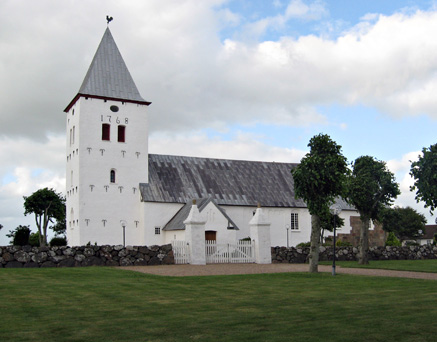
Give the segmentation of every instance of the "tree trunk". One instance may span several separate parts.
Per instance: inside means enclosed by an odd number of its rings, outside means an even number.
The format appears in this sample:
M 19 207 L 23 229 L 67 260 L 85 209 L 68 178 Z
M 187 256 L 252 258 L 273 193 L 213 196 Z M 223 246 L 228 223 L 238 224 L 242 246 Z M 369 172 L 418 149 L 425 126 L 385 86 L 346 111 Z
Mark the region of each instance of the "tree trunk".
M 319 250 L 320 240 L 320 217 L 317 215 L 312 215 L 311 218 L 311 243 L 309 259 L 309 272 L 314 273 L 318 272 Z
M 368 257 L 368 246 L 369 248 L 368 231 L 369 223 L 370 219 L 367 217 L 365 217 L 361 219 L 362 222 L 360 231 L 359 252 L 359 258 L 358 263 L 363 265 L 365 264 L 369 264 Z
M 42 234 L 41 219 L 41 215 L 38 215 L 36 212 L 35 215 L 35 220 L 38 230 L 39 236 L 39 240 L 40 246 L 43 246 L 42 238 Z

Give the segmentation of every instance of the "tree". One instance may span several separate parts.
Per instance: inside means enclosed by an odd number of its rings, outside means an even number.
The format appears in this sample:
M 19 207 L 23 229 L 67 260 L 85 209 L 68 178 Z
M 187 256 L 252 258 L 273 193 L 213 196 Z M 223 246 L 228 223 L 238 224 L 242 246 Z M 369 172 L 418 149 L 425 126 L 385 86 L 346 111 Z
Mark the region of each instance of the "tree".
M 425 226 L 427 221 L 424 215 L 409 207 L 404 208 L 396 207 L 394 208 L 387 208 L 382 212 L 382 216 L 381 221 L 383 225 L 383 229 L 388 232 L 393 232 L 399 240 L 403 241 L 404 240 L 415 239 L 421 236 L 425 230 Z
M 66 212 L 65 203 L 65 199 L 62 195 L 57 193 L 52 189 L 45 188 L 37 191 L 28 197 L 24 197 L 24 203 L 25 215 L 33 213 L 35 216 L 35 221 L 38 229 L 39 235 L 40 246 L 47 246 L 47 230 L 49 223 L 54 223 L 54 219 L 59 222 L 65 219 Z
M 55 234 L 56 237 L 59 237 L 59 235 L 64 235 L 65 237 L 66 229 L 66 218 L 64 214 L 64 218 L 60 220 L 57 221 L 55 225 L 54 225 L 49 228 L 52 229 Z
M 10 233 L 5 235 L 10 238 L 11 238 L 10 244 L 15 245 L 24 246 L 29 244 L 29 238 L 31 231 L 29 227 L 30 226 L 25 226 L 19 225 L 16 229 L 9 232 Z
M 387 168 L 385 162 L 379 161 L 370 156 L 361 156 L 355 160 L 352 164 L 353 171 L 348 180 L 347 189 L 347 196 L 349 201 L 359 211 L 362 224 L 360 230 L 359 253 L 359 264 L 368 264 L 368 231 L 370 224 L 370 220 L 376 220 L 380 219 L 381 212 L 385 207 L 390 205 L 400 192 L 394 176 Z
M 437 207 L 437 143 L 427 148 L 422 148 L 422 155 L 417 156 L 419 159 L 411 164 L 410 174 L 414 179 L 414 184 L 410 188 L 411 192 L 416 190 L 416 194 L 415 198 L 417 202 L 421 201 L 425 201 L 425 208 L 430 208 L 431 215 Z
M 294 179 L 295 191 L 296 198 L 302 198 L 306 203 L 311 216 L 311 243 L 309 259 L 309 272 L 318 272 L 319 249 L 321 225 L 321 218 L 329 217 L 329 207 L 335 200 L 335 198 L 344 194 L 344 187 L 348 171 L 346 158 L 341 154 L 341 146 L 337 144 L 327 135 L 321 134 L 312 137 L 309 143 L 310 151 L 302 160 L 300 164 L 291 171 Z
M 321 217 L 320 218 L 320 225 L 321 231 L 320 242 L 323 242 L 324 236 L 324 231 L 326 230 L 330 232 L 333 232 L 334 228 L 334 220 L 335 222 L 336 229 L 340 228 L 340 227 L 344 226 L 344 219 L 340 217 L 337 215 L 335 215 L 330 212 L 328 212 L 325 216 Z

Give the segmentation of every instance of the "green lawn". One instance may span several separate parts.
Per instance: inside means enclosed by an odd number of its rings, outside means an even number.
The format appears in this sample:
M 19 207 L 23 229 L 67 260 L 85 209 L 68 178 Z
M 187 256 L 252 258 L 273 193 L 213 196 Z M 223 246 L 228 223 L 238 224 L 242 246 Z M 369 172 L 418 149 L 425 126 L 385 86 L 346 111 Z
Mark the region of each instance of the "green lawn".
M 333 277 L 328 273 L 311 274 L 303 273 L 194 277 L 160 277 L 111 268 L 32 269 L 0 269 L 0 341 L 213 341 L 355 341 L 435 341 L 437 334 L 437 281 L 339 275 Z
M 437 258 L 432 260 L 388 260 L 370 261 L 368 265 L 360 265 L 355 261 L 337 261 L 336 265 L 347 268 L 364 268 L 385 269 L 394 270 L 409 271 L 422 272 L 437 273 Z M 332 261 L 326 262 L 324 261 L 319 264 L 328 265 L 332 265 Z

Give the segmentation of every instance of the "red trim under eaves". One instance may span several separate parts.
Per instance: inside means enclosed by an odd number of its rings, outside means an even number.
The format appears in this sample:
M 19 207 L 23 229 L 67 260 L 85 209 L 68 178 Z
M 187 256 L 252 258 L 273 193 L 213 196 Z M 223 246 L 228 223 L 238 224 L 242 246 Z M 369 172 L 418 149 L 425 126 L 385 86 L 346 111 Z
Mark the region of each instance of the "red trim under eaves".
M 95 95 L 91 95 L 78 93 L 72 100 L 64 110 L 64 112 L 68 112 L 80 97 L 85 97 L 98 99 L 116 101 L 120 102 L 124 102 L 140 104 L 148 106 L 152 103 L 151 102 L 145 101 L 140 101 L 124 99 L 107 97 Z

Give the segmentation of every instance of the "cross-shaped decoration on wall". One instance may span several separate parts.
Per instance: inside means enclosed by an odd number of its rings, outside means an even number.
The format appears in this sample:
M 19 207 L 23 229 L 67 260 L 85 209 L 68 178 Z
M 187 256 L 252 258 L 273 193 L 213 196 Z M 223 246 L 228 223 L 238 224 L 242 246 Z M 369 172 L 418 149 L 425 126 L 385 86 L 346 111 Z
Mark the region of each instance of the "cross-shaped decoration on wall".
M 104 219 L 102 220 L 103 224 L 104 228 L 105 226 L 105 225 L 107 221 L 108 220 Z
M 101 155 L 103 156 L 105 149 L 100 149 Z
M 109 186 L 110 185 L 105 185 L 106 186 L 104 186 L 107 193 Z
M 123 158 L 124 158 L 126 151 L 122 150 L 121 152 L 123 156 Z
M 122 192 L 123 186 L 119 186 L 118 188 L 119 188 L 121 194 Z
M 134 221 L 135 222 L 135 226 L 137 229 L 139 221 Z
M 92 193 L 94 187 L 96 186 L 93 185 L 89 185 L 91 190 Z
M 88 226 L 90 219 L 85 219 L 86 225 Z
M 135 152 L 137 156 L 137 158 L 139 158 L 140 152 Z
M 136 187 L 131 188 L 133 189 L 133 192 L 135 195 L 136 191 Z
M 90 155 L 90 153 L 92 149 L 93 148 L 89 147 L 87 149 L 89 153 Z

